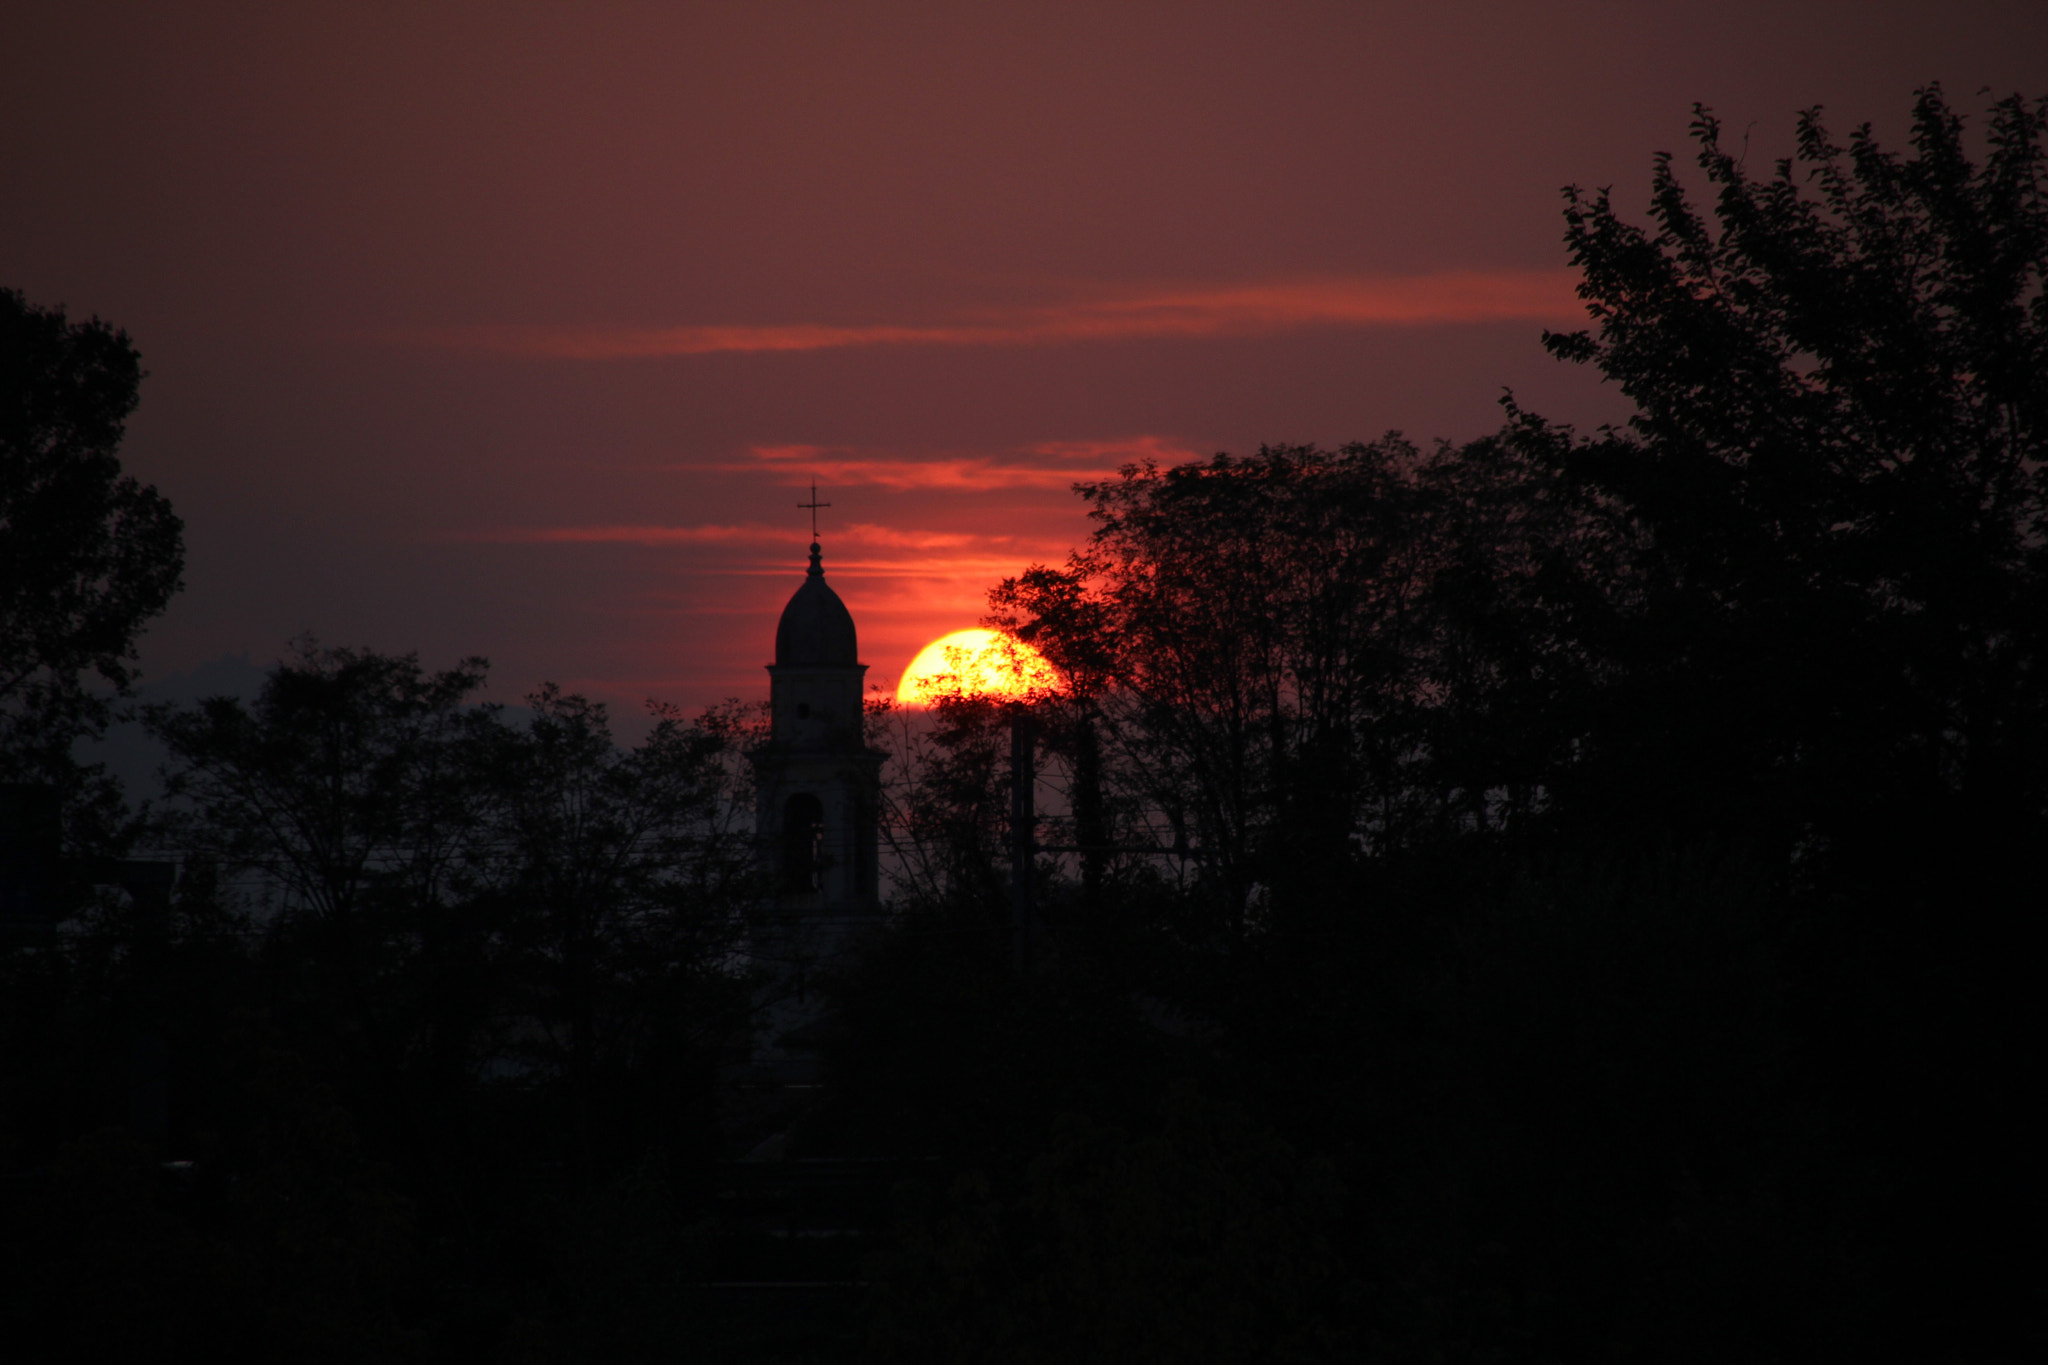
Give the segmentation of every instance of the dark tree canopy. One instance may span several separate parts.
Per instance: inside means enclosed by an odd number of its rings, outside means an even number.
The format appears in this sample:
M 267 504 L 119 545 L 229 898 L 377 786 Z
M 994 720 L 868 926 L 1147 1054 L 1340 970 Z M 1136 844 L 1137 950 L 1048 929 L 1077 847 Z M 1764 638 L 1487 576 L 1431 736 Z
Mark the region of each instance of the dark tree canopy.
M 1525 421 L 1486 441 L 1424 450 L 1396 435 L 1339 449 L 1279 447 L 1165 469 L 1144 464 L 1080 489 L 1099 527 L 1064 568 L 1035 567 L 992 592 L 993 623 L 1027 636 L 1075 681 L 1073 702 L 1102 746 L 1105 779 L 1122 804 L 1156 811 L 1200 850 L 1200 863 L 1232 915 L 1259 886 L 1320 895 L 1325 878 L 1343 879 L 1354 858 L 1516 823 L 1543 808 L 1557 759 L 1560 699 L 1588 663 L 1560 620 L 1589 577 L 1608 575 L 1618 555 L 1590 509 L 1569 497 L 1555 470 L 1561 435 Z
M 2048 104 L 2012 97 L 1993 105 L 1976 162 L 1961 118 L 1931 86 L 1916 100 L 1909 155 L 1882 149 L 1866 124 L 1841 147 L 1813 109 L 1800 117 L 1796 153 L 1759 178 L 1722 144 L 1718 121 L 1696 109 L 1697 163 L 1714 195 L 1711 216 L 1696 207 L 1667 155 L 1658 159 L 1649 227 L 1625 222 L 1606 195 L 1567 191 L 1567 240 L 1595 326 L 1545 338 L 1554 355 L 1600 367 L 1638 406 L 1627 431 L 1581 450 L 1577 468 L 1645 532 L 1641 600 L 1625 609 L 1634 626 L 1618 636 L 1637 691 L 1622 713 L 1664 710 L 1669 726 L 1636 725 L 1626 739 L 1635 762 L 1696 773 L 1703 794 L 1745 785 L 1764 823 L 1827 842 L 1829 820 L 1945 800 L 2040 812 L 2046 795 L 2040 675 L 2048 599 L 2048 294 L 2048 212 L 2042 139 Z
M 179 833 L 184 846 L 233 866 L 259 866 L 314 916 L 347 922 L 383 897 L 439 897 L 479 822 L 471 801 L 472 765 L 458 753 L 460 744 L 492 719 L 488 711 L 466 706 L 486 677 L 486 661 L 473 657 L 440 674 L 423 671 L 416 656 L 392 657 L 368 651 L 323 648 L 307 638 L 271 673 L 254 705 L 219 696 L 189 708 L 148 707 L 148 725 L 171 754 L 172 792 L 190 807 Z
M 75 785 L 69 752 L 76 738 L 101 734 L 111 714 L 108 694 L 124 694 L 134 679 L 136 637 L 182 586 L 182 524 L 161 495 L 122 472 L 117 452 L 143 374 L 128 336 L 98 320 L 71 324 L 62 310 L 34 307 L 15 291 L 0 289 L 0 765 L 10 777 Z
M 511 724 L 498 707 L 474 702 L 488 669 L 480 657 L 431 673 L 413 656 L 319 646 L 308 638 L 272 671 L 253 706 L 229 697 L 147 708 L 147 725 L 170 752 L 170 794 L 184 803 L 172 833 L 187 852 L 267 889 L 275 932 L 304 935 L 311 969 L 299 989 L 318 1014 L 347 1023 L 369 1069 L 399 1074 L 421 1057 L 458 1075 L 488 1056 L 517 1053 L 540 1071 L 564 1070 L 580 1092 L 601 1060 L 676 995 L 716 995 L 734 911 L 748 896 L 751 845 L 732 825 L 744 803 L 731 792 L 740 719 L 720 711 L 692 720 L 663 708 L 644 743 L 628 751 L 614 743 L 605 706 L 546 685 L 530 696 L 529 723 Z M 510 1018 L 527 1030 L 516 1045 L 501 1037 Z M 568 1046 L 549 1043 L 558 1022 Z

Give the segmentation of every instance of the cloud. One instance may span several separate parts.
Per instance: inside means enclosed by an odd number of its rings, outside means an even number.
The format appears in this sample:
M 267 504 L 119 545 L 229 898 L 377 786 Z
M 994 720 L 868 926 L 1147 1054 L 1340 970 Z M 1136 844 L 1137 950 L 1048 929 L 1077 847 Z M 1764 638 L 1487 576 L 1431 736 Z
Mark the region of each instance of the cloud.
M 477 326 L 426 329 L 406 334 L 407 340 L 457 349 L 559 359 L 602 360 L 664 358 L 714 354 L 788 353 L 861 347 L 916 345 L 956 347 L 1018 346 L 1139 339 L 1251 336 L 1311 327 L 1413 326 L 1514 320 L 1572 322 L 1583 317 L 1573 270 L 1461 271 L 1412 276 L 1350 276 L 1148 290 L 1030 307 L 976 311 L 954 319 L 927 323 L 712 325 L 657 327 L 583 326 Z
M 1111 478 L 1121 465 L 1151 461 L 1169 465 L 1199 458 L 1196 453 L 1161 437 L 1147 435 L 1116 440 L 1044 442 L 1019 452 L 943 454 L 922 458 L 878 458 L 850 450 L 811 445 L 755 446 L 748 452 L 757 462 L 788 473 L 799 483 L 814 474 L 838 485 L 868 484 L 903 490 L 982 492 L 1001 489 L 1032 488 L 1064 491 L 1076 482 Z M 726 466 L 735 469 L 757 468 L 759 464 Z
M 890 528 L 868 523 L 855 523 L 834 534 L 859 544 L 918 549 L 958 548 L 976 544 L 1001 543 L 1013 540 L 1010 536 L 978 536 L 957 532 L 931 532 Z
M 1014 565 L 1018 554 L 1064 554 L 1064 546 L 1055 540 L 886 527 L 870 523 L 856 523 L 828 534 L 833 549 L 979 552 L 929 555 L 911 558 L 857 558 L 835 555 L 829 567 L 838 572 L 917 576 L 953 572 L 981 572 L 993 565 Z M 560 527 L 506 527 L 448 533 L 444 539 L 466 542 L 518 544 L 613 544 L 658 547 L 706 543 L 751 545 L 765 552 L 784 551 L 800 543 L 801 532 L 762 525 L 696 525 L 609 524 Z M 725 572 L 779 574 L 791 572 L 787 563 L 739 559 Z M 1000 546 L 1010 552 L 1006 557 L 987 553 Z
M 1032 555 L 1021 552 L 1002 556 L 982 555 L 929 556 L 916 558 L 886 558 L 846 559 L 827 565 L 834 572 L 883 578 L 914 578 L 918 579 L 976 577 L 990 580 L 1019 574 Z M 764 572 L 788 572 L 784 569 Z
M 765 541 L 773 537 L 787 538 L 789 532 L 763 526 L 737 525 L 660 526 L 642 523 L 559 527 L 506 527 L 448 533 L 446 539 L 490 543 L 605 543 L 647 545 L 667 545 L 714 542 Z
M 1118 440 L 1047 442 L 1031 447 L 1034 452 L 1048 457 L 1071 460 L 1110 461 L 1118 468 L 1125 464 L 1150 462 L 1169 465 L 1201 460 L 1203 456 L 1194 450 L 1161 437 L 1146 435 Z
M 1031 465 L 1006 462 L 996 457 L 941 457 L 924 460 L 900 460 L 836 458 L 815 467 L 838 485 L 873 485 L 900 490 L 988 491 L 1011 488 L 1065 489 L 1075 481 L 1105 477 L 1113 470 Z
M 881 681 L 921 646 L 948 631 L 976 624 L 988 609 L 988 589 L 1034 563 L 1063 563 L 1074 544 L 1071 536 L 1053 531 L 986 535 L 861 522 L 826 534 L 826 568 L 859 619 L 865 654 L 880 669 L 873 677 Z M 625 523 L 501 528 L 452 532 L 442 538 L 471 543 L 570 546 L 637 546 L 660 551 L 707 544 L 713 552 L 689 554 L 685 578 L 642 573 L 628 598 L 594 603 L 589 609 L 609 615 L 663 621 L 703 617 L 760 624 L 774 620 L 775 603 L 802 579 L 803 541 L 801 530 L 757 524 L 666 525 Z M 773 585 L 707 593 L 706 583 L 749 579 Z M 644 692 L 670 690 L 664 681 L 635 687 Z M 1076 442 L 1071 451 L 1076 459 L 1093 448 Z M 723 685 L 739 687 L 750 671 Z M 615 681 L 593 689 L 624 685 Z
M 776 463 L 793 464 L 813 463 L 841 452 L 841 447 L 801 444 L 786 444 L 770 446 L 750 446 L 750 453 L 757 459 Z

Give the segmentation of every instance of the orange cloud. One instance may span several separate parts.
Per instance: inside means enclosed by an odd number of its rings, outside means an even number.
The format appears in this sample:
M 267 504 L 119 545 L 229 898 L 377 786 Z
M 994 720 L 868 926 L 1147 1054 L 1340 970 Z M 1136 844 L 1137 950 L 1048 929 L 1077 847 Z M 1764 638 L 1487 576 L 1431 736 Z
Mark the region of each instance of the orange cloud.
M 853 523 L 835 534 L 835 538 L 841 538 L 860 544 L 919 549 L 958 548 L 978 543 L 1007 542 L 1013 538 L 1006 536 L 975 536 L 967 533 L 906 530 L 884 527 L 870 523 Z
M 937 555 L 914 558 L 843 559 L 826 567 L 833 572 L 882 578 L 916 578 L 920 579 L 976 577 L 992 583 L 994 579 L 1018 573 L 1034 555 L 1021 547 L 1017 553 L 999 556 L 983 555 Z M 788 572 L 785 567 L 761 571 L 773 573 Z M 1058 552 L 1063 559 L 1066 547 L 1061 546 Z M 1034 557 L 1045 558 L 1040 552 Z
M 833 448 L 809 445 L 756 446 L 749 450 L 754 459 L 786 473 L 794 483 L 815 475 L 828 475 L 834 484 L 870 484 L 902 490 L 985 491 L 1010 488 L 1066 489 L 1075 482 L 1110 478 L 1121 465 L 1149 460 L 1170 464 L 1200 458 L 1193 451 L 1150 435 L 1119 440 L 1040 443 L 1016 454 L 950 454 L 921 459 L 872 458 Z M 1019 454 L 1040 457 L 1033 462 L 1020 459 Z
M 1006 463 L 991 457 L 944 457 L 928 460 L 836 459 L 818 466 L 837 484 L 867 484 L 902 490 L 987 491 L 1006 488 L 1064 489 L 1077 480 L 1105 477 L 1111 470 L 1066 468 Z
M 955 320 L 923 324 L 880 323 L 844 325 L 814 323 L 656 327 L 477 326 L 430 329 L 410 333 L 406 339 L 453 348 L 562 359 L 600 360 L 673 357 L 725 353 L 777 353 L 894 345 L 1015 346 L 1106 340 L 1246 336 L 1317 326 L 1403 326 L 1513 320 L 1571 322 L 1582 316 L 1574 271 L 1464 271 L 1401 277 L 1332 277 L 1223 286 L 1173 288 L 1032 307 L 974 312 Z
M 874 665 L 873 680 L 889 686 L 906 659 L 940 634 L 974 625 L 986 613 L 988 589 L 1034 562 L 1062 562 L 1074 539 L 1060 534 L 988 535 L 856 523 L 827 534 L 827 569 L 859 620 L 865 658 Z M 672 526 L 624 523 L 559 527 L 502 528 L 456 533 L 448 538 L 462 541 L 546 545 L 632 545 L 656 549 L 706 544 L 722 547 L 714 563 L 693 562 L 690 572 L 700 578 L 773 580 L 794 588 L 804 568 L 801 531 L 762 525 Z M 608 602 L 593 609 L 665 621 L 681 614 L 761 623 L 773 620 L 773 607 L 761 605 L 752 589 L 729 601 L 646 583 L 627 601 Z M 643 691 L 667 689 L 650 683 Z

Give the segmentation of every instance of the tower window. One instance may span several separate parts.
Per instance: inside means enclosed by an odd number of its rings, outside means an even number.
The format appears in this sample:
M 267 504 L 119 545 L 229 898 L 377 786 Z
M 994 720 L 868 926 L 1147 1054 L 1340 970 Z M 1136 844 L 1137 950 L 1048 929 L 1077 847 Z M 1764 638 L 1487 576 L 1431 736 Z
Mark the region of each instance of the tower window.
M 820 890 L 823 858 L 823 807 L 816 795 L 800 792 L 789 797 L 784 806 L 782 832 L 782 873 L 785 889 L 795 892 L 812 892 Z

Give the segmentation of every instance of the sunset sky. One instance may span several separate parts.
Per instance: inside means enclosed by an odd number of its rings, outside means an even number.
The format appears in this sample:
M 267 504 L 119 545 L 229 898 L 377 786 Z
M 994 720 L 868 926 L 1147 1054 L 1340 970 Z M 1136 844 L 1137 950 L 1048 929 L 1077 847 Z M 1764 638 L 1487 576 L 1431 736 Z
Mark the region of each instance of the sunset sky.
M 1560 187 L 1607 185 L 1639 217 L 1655 151 L 1684 151 L 1692 101 L 1710 104 L 1759 170 L 1787 149 L 1796 110 L 1821 103 L 1841 135 L 1865 119 L 1896 145 L 1916 86 L 1939 79 L 1961 109 L 2048 87 L 2048 3 L 1296 4 L 768 4 L 15 5 L 0 20 L 0 284 L 127 328 L 150 370 L 124 458 L 186 518 L 189 588 L 143 642 L 145 670 L 161 679 L 237 654 L 265 663 L 294 635 L 420 653 L 430 666 L 486 654 L 505 700 L 548 678 L 621 705 L 764 695 L 776 613 L 803 576 L 809 480 L 818 479 L 826 570 L 857 618 L 871 681 L 890 689 L 919 645 L 975 621 L 996 578 L 1064 554 L 1089 528 L 1069 485 L 1138 458 L 1171 461 L 1272 443 L 1478 436 L 1496 423 L 1503 386 L 1531 409 L 1589 426 L 1624 415 L 1617 394 L 1545 357 L 1537 336 L 1578 316 L 1561 240 Z

